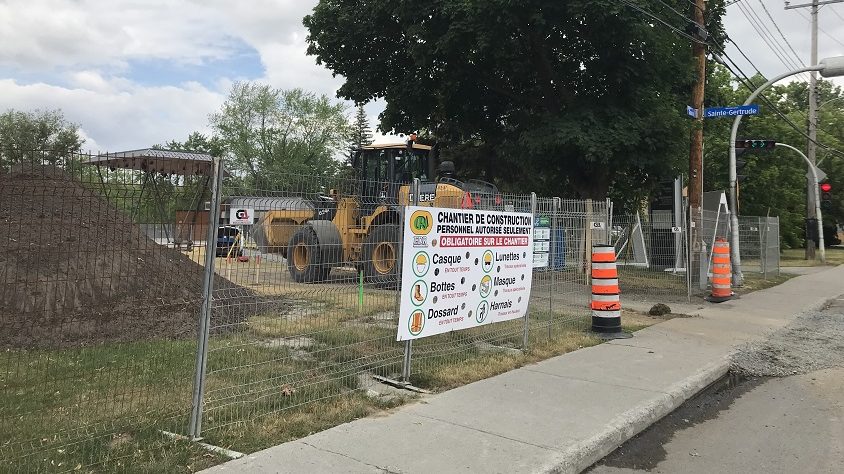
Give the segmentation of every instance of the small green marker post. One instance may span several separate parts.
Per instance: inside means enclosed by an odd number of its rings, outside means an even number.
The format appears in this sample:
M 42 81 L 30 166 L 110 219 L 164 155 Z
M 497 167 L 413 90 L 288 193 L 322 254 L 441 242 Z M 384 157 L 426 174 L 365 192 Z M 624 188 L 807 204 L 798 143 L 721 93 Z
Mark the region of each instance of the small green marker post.
M 364 278 L 363 274 L 363 270 L 360 270 L 359 274 L 358 305 L 359 314 L 363 314 L 363 303 L 364 299 L 363 282 Z

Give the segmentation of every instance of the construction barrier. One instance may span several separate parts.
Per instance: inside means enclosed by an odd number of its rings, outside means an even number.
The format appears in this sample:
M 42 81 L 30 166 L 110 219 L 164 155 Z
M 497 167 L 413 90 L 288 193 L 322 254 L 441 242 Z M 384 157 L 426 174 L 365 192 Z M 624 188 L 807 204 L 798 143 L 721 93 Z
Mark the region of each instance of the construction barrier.
M 723 238 L 716 238 L 713 247 L 712 263 L 710 276 L 711 286 L 711 295 L 708 301 L 715 302 L 721 302 L 729 300 L 732 296 L 731 283 L 731 275 L 730 252 L 729 243 Z
M 592 249 L 592 290 L 591 309 L 592 331 L 604 335 L 622 335 L 621 324 L 621 313 L 620 294 L 616 262 L 615 247 L 610 245 L 594 245 Z

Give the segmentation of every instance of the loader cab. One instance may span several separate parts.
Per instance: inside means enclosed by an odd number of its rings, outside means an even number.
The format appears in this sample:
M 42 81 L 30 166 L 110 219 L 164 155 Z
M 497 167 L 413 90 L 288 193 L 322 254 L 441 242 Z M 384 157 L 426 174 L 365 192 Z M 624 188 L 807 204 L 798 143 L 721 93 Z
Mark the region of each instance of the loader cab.
M 413 142 L 409 144 L 402 143 L 371 145 L 360 148 L 355 155 L 354 164 L 361 182 L 360 197 L 362 206 L 367 214 L 373 210 L 381 203 L 397 203 L 398 193 L 401 186 L 410 185 L 416 177 L 423 182 L 432 182 L 434 177 L 432 163 L 435 159 L 430 146 L 420 144 Z

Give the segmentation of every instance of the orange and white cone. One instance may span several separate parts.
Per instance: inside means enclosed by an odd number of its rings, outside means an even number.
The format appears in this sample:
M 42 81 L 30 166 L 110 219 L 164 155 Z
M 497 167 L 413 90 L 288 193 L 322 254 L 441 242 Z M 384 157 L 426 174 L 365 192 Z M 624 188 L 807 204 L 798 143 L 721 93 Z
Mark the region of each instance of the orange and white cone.
M 729 243 L 723 238 L 716 238 L 713 248 L 712 265 L 710 276 L 711 290 L 711 295 L 707 300 L 718 303 L 730 300 L 732 295 L 731 284 L 731 273 L 730 252 Z
M 615 247 L 611 245 L 594 245 L 592 249 L 592 265 L 591 275 L 592 279 L 591 320 L 591 329 L 601 337 L 606 338 L 625 338 L 631 336 L 621 330 L 621 312 L 620 293 L 615 251 Z

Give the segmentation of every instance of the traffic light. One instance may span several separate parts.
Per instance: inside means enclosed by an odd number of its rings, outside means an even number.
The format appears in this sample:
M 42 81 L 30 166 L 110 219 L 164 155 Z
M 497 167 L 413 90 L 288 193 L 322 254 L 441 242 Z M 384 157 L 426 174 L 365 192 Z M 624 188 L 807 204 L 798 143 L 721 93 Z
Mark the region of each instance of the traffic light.
M 739 183 L 741 183 L 747 179 L 748 175 L 739 173 L 747 164 L 747 160 L 737 159 L 736 162 L 736 170 L 738 174 L 736 176 L 738 184 Z
M 831 195 L 832 188 L 831 184 L 827 182 L 819 184 L 820 190 L 820 197 L 821 201 L 820 204 L 822 209 L 832 209 L 832 193 Z
M 741 140 L 736 140 L 735 145 L 736 149 L 757 150 L 764 150 L 769 151 L 774 149 L 776 145 L 776 140 L 747 139 L 739 139 Z

